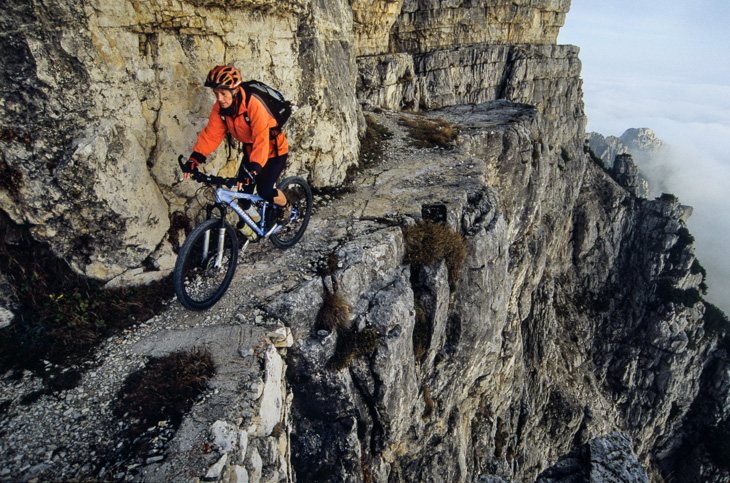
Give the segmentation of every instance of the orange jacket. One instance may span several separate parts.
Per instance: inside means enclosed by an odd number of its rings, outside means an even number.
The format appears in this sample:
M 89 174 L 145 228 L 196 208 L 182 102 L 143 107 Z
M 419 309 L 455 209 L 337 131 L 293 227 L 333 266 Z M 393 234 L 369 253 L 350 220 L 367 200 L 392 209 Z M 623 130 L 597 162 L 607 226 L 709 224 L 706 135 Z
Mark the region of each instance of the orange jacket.
M 208 125 L 201 131 L 193 148 L 194 152 L 200 153 L 204 159 L 218 147 L 225 137 L 227 130 L 238 141 L 245 144 L 251 163 L 257 163 L 263 168 L 269 159 L 278 155 L 288 154 L 288 144 L 283 131 L 276 138 L 275 144 L 270 136 L 270 130 L 277 127 L 277 123 L 259 99 L 252 95 L 249 100 L 248 108 L 245 104 L 245 94 L 242 89 L 239 95 L 244 96 L 240 104 L 237 117 L 225 116 L 225 123 L 219 114 L 220 104 L 215 102 L 209 117 Z M 244 116 L 247 112 L 252 125 L 247 124 Z

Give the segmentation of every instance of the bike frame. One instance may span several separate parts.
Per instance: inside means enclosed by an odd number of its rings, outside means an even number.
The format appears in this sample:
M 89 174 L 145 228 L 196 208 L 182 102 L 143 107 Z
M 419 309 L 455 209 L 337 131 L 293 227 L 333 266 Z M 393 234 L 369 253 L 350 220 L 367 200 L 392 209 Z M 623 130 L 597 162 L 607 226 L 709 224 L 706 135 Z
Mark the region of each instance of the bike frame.
M 227 206 L 233 209 L 236 214 L 260 237 L 266 238 L 282 229 L 281 225 L 276 224 L 266 233 L 263 231 L 265 226 L 265 216 L 270 204 L 257 195 L 223 189 L 224 188 L 216 188 L 216 207 L 218 207 L 221 213 L 221 220 L 225 219 L 226 212 L 225 207 Z M 263 202 L 262 210 L 259 213 L 261 217 L 260 226 L 256 224 L 253 220 L 236 202 L 241 199 L 247 200 L 252 203 Z M 223 256 L 223 245 L 225 228 L 222 222 L 219 231 L 218 251 L 216 255 L 215 267 L 220 268 Z M 209 250 L 209 233 L 206 233 L 204 239 L 203 258 L 203 262 L 207 259 Z M 249 240 L 247 240 L 243 248 L 244 249 L 248 246 Z M 296 209 L 293 209 L 292 215 L 296 217 Z M 211 209 L 208 212 L 208 218 L 211 218 Z
M 259 196 L 243 192 L 233 191 L 222 188 L 221 184 L 229 179 L 214 176 L 202 175 L 209 182 L 213 182 L 217 184 L 215 206 L 220 210 L 221 216 L 221 223 L 219 228 L 218 245 L 218 252 L 216 256 L 215 267 L 220 267 L 222 263 L 223 251 L 223 244 L 225 237 L 225 228 L 224 221 L 226 217 L 226 207 L 231 207 L 238 216 L 261 238 L 267 238 L 271 235 L 276 233 L 283 227 L 277 223 L 266 232 L 264 232 L 266 212 L 271 204 Z M 263 202 L 262 208 L 259 213 L 261 217 L 259 226 L 253 220 L 236 202 L 240 199 L 247 200 L 253 203 Z M 203 255 L 203 264 L 208 257 L 210 241 L 208 232 L 206 232 L 204 240 Z M 178 156 L 178 163 L 184 172 L 183 156 Z M 296 207 L 292 209 L 292 218 L 296 217 L 297 213 Z M 211 219 L 212 207 L 208 209 L 207 218 Z M 243 250 L 247 247 L 250 240 L 246 240 Z M 251 179 L 251 174 L 246 170 L 247 173 Z
M 270 204 L 257 195 L 227 190 L 222 188 L 216 188 L 216 203 L 228 206 L 234 210 L 234 211 L 259 237 L 266 238 L 280 230 L 282 227 L 276 223 L 266 234 L 263 230 L 265 226 L 265 216 Z M 240 199 L 247 200 L 252 203 L 263 202 L 263 206 L 260 212 L 261 219 L 259 227 L 251 218 L 236 202 Z
M 262 198 L 256 195 L 227 190 L 219 187 L 216 190 L 216 196 L 215 205 L 208 208 L 208 214 L 207 218 L 210 220 L 214 207 L 220 209 L 221 221 L 218 231 L 218 249 L 215 258 L 214 267 L 220 268 L 222 264 L 225 229 L 224 221 L 226 217 L 226 207 L 232 208 L 237 215 L 260 237 L 266 237 L 282 228 L 276 223 L 268 233 L 264 234 L 263 230 L 265 222 L 264 216 L 267 210 L 269 203 Z M 237 203 L 238 198 L 248 200 L 252 203 L 263 201 L 263 206 L 260 214 L 261 216 L 260 227 L 253 220 Z M 210 233 L 206 232 L 203 240 L 202 263 L 205 263 L 209 255 Z M 249 240 L 245 241 L 244 249 L 248 246 Z

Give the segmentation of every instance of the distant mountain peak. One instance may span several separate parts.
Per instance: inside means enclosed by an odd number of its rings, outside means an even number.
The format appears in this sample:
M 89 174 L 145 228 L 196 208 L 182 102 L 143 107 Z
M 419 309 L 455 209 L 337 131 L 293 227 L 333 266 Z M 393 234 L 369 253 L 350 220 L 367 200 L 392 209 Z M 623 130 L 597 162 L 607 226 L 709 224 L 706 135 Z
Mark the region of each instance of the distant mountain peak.
M 650 151 L 654 152 L 659 151 L 667 145 L 660 139 L 656 135 L 650 128 L 629 128 L 619 138 L 629 149 L 631 151 L 635 150 L 642 151 Z
M 598 157 L 601 158 L 607 167 L 612 167 L 616 156 L 622 154 L 628 153 L 629 151 L 628 146 L 620 139 L 614 136 L 605 137 L 601 134 L 596 132 L 591 132 L 586 134 L 587 139 L 591 148 Z

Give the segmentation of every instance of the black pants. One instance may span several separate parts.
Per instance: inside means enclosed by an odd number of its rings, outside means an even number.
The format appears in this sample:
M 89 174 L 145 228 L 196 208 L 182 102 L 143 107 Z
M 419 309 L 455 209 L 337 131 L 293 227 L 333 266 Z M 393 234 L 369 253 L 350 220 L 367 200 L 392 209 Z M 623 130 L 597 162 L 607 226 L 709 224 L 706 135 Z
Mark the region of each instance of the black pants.
M 259 196 L 268 202 L 273 203 L 278 191 L 274 186 L 284 168 L 289 154 L 284 154 L 269 159 L 261 171 L 256 178 L 256 190 Z M 252 189 L 249 187 L 244 187 L 244 192 L 251 193 Z

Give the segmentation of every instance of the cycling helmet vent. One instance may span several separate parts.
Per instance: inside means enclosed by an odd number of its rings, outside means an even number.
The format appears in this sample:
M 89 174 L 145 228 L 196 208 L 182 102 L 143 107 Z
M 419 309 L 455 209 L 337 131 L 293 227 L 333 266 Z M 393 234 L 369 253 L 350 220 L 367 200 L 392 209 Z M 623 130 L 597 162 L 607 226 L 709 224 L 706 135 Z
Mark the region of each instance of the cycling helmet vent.
M 234 89 L 240 85 L 242 81 L 242 78 L 239 70 L 231 66 L 217 66 L 211 69 L 206 79 L 204 86 L 214 88 Z

